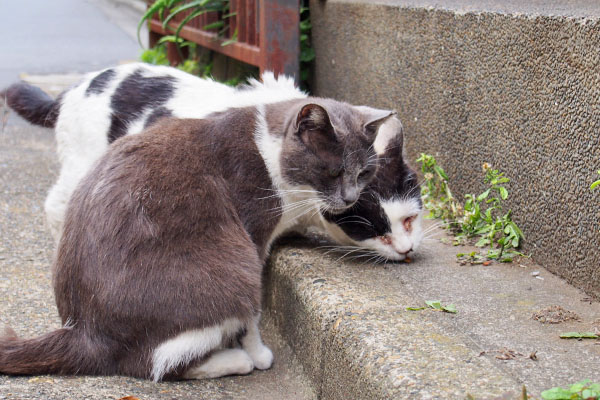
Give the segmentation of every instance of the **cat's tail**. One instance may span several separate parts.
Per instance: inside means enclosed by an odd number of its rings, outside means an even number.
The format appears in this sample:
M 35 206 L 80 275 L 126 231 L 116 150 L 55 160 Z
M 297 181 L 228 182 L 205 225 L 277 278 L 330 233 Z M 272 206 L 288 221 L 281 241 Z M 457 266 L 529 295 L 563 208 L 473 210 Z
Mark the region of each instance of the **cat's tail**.
M 33 124 L 49 128 L 54 128 L 60 109 L 60 104 L 59 100 L 55 100 L 39 88 L 23 82 L 19 82 L 12 85 L 0 93 L 0 102 L 5 103 L 12 109 L 22 117 Z
M 0 373 L 12 375 L 70 374 L 80 374 L 93 373 L 90 369 L 92 363 L 88 354 L 83 354 L 86 347 L 80 332 L 70 327 L 65 327 L 32 339 L 19 339 L 11 328 L 5 328 L 0 340 Z

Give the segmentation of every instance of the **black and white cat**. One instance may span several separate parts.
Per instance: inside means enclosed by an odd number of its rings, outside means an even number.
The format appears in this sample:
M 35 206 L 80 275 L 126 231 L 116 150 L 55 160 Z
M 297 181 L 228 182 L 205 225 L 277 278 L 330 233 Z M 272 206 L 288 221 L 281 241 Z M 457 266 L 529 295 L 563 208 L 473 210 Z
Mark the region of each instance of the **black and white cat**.
M 72 192 L 80 180 L 113 141 L 124 135 L 136 134 L 165 116 L 181 118 L 201 118 L 211 113 L 229 108 L 273 103 L 279 101 L 306 98 L 306 94 L 296 88 L 292 79 L 280 76 L 277 80 L 271 73 L 264 73 L 261 82 L 253 80 L 248 86 L 237 89 L 206 79 L 198 78 L 173 68 L 132 63 L 88 74 L 81 83 L 63 93 L 57 100 L 52 100 L 40 90 L 24 83 L 16 84 L 6 90 L 7 104 L 32 123 L 55 128 L 58 154 L 61 165 L 59 179 L 50 191 L 45 203 L 47 218 L 53 236 L 58 240 L 62 227 L 66 207 Z M 287 228 L 301 230 L 309 227 L 317 227 L 341 244 L 374 251 L 385 259 L 402 260 L 410 250 L 416 250 L 422 239 L 420 194 L 415 174 L 404 161 L 402 154 L 402 126 L 396 118 L 391 118 L 382 127 L 374 147 L 383 162 L 372 185 L 368 187 L 356 207 L 346 212 L 343 218 L 327 216 L 316 210 L 307 210 L 306 204 L 298 203 L 298 218 Z M 365 106 L 364 111 L 375 111 Z
M 163 119 L 142 133 L 116 140 L 78 185 L 68 206 L 53 270 L 53 283 L 56 302 L 64 327 L 34 339 L 19 339 L 13 334 L 0 337 L 0 374 L 49 374 L 124 375 L 157 380 L 172 378 L 201 379 L 270 368 L 274 356 L 262 342 L 258 328 L 261 309 L 261 271 L 271 243 L 297 216 L 299 203 L 335 216 L 351 207 L 376 173 L 372 161 L 377 157 L 373 145 L 379 127 L 392 116 L 392 112 L 353 107 L 336 101 L 311 97 L 258 106 L 232 109 L 200 119 Z M 239 336 L 241 348 L 227 348 L 227 343 Z

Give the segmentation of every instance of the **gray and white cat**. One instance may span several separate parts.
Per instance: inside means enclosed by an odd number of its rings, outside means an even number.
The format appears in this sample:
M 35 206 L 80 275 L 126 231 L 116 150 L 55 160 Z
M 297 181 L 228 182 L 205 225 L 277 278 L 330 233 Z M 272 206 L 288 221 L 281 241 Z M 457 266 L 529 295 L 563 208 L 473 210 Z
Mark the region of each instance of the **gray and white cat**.
M 0 374 L 51 374 L 122 375 L 151 379 L 200 379 L 269 368 L 274 356 L 262 342 L 258 328 L 261 309 L 261 271 L 271 243 L 297 217 L 299 201 L 335 216 L 346 211 L 373 177 L 374 141 L 379 128 L 393 113 L 360 109 L 336 101 L 309 97 L 253 107 L 236 108 L 200 119 L 164 119 L 142 133 L 117 140 L 83 178 L 71 196 L 53 270 L 53 282 L 58 311 L 65 327 L 34 339 L 19 339 L 13 334 L 0 337 Z M 225 344 L 239 336 L 241 348 L 228 348 Z
M 57 100 L 52 100 L 40 90 L 24 83 L 16 84 L 6 90 L 7 104 L 32 123 L 55 128 L 58 152 L 61 168 L 58 180 L 51 190 L 45 203 L 47 218 L 53 236 L 58 240 L 62 226 L 67 203 L 76 185 L 112 142 L 124 135 L 136 134 L 165 116 L 184 118 L 201 118 L 211 113 L 229 108 L 271 103 L 279 101 L 306 98 L 306 94 L 296 88 L 292 79 L 281 77 L 277 79 L 270 73 L 263 74 L 262 82 L 252 81 L 249 86 L 237 89 L 206 79 L 200 79 L 173 68 L 134 63 L 87 74 L 81 83 L 63 93 Z M 420 195 L 415 174 L 404 161 L 402 153 L 402 126 L 396 118 L 391 118 L 383 126 L 374 146 L 381 162 L 372 168 L 378 167 L 377 177 L 361 197 L 361 201 L 341 218 L 307 209 L 306 204 L 298 203 L 298 218 L 287 228 L 298 230 L 313 227 L 319 228 L 339 243 L 357 248 L 368 249 L 387 260 L 402 260 L 409 251 L 417 249 L 422 239 Z M 346 171 L 342 170 L 338 171 L 343 178 Z M 365 107 L 365 111 L 376 111 Z

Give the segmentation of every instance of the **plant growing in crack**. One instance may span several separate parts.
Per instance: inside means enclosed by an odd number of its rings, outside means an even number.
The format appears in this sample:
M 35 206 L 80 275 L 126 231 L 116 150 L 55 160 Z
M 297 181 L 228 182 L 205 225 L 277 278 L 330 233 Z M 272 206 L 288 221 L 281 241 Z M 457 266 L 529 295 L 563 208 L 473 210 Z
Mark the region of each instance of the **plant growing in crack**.
M 421 170 L 424 176 L 424 181 L 421 187 L 421 194 L 424 206 L 429 212 L 428 218 L 439 218 L 448 223 L 454 223 L 461 214 L 462 210 L 461 206 L 455 199 L 448 185 L 448 177 L 443 168 L 438 165 L 436 159 L 431 155 L 421 153 L 419 157 L 416 161 L 421 163 Z
M 503 201 L 508 198 L 509 192 L 505 185 L 511 181 L 503 173 L 486 163 L 483 164 L 484 178 L 487 188 L 480 195 L 466 194 L 464 207 L 454 198 L 448 184 L 448 177 L 444 170 L 438 164 L 433 156 L 422 153 L 416 161 L 421 163 L 421 170 L 425 178 L 421 190 L 424 205 L 429 211 L 429 217 L 443 219 L 447 226 L 455 235 L 455 244 L 460 244 L 475 239 L 475 247 L 488 247 L 487 252 L 482 256 L 473 252 L 468 254 L 462 253 L 458 255 L 459 260 L 477 264 L 485 263 L 483 258 L 505 262 L 511 262 L 515 256 L 525 256 L 518 251 L 524 238 L 523 232 L 511 218 L 512 210 L 503 211 Z
M 477 196 L 470 194 L 465 195 L 464 215 L 460 223 L 460 231 L 456 236 L 459 241 L 476 237 L 480 238 L 474 245 L 478 247 L 489 247 L 486 255 L 487 259 L 495 259 L 504 262 L 511 262 L 514 256 L 523 254 L 514 250 L 519 248 L 524 236 L 521 230 L 511 218 L 511 209 L 504 213 L 502 203 L 509 195 L 508 191 L 504 185 L 510 181 L 503 173 L 496 169 L 491 168 L 488 163 L 484 163 L 483 168 L 485 173 L 484 182 L 489 186 L 486 190 Z

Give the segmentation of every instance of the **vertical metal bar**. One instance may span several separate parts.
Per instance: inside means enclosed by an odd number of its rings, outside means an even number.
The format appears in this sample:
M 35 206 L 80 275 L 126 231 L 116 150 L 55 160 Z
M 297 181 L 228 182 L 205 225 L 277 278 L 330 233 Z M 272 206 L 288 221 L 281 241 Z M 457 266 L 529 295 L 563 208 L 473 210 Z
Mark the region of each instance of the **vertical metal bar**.
M 260 24 L 261 34 L 260 38 L 261 58 L 261 72 L 268 70 L 272 71 L 277 75 L 282 73 L 294 77 L 298 82 L 299 78 L 299 0 L 260 0 Z
M 238 14 L 233 16 L 228 19 L 229 23 L 229 28 L 226 34 L 228 38 L 232 37 L 238 25 L 239 8 L 239 0 L 230 0 L 230 8 L 229 12 L 232 13 L 236 13 Z
M 256 0 L 256 4 L 255 25 L 255 44 L 260 47 L 260 30 L 261 30 L 260 26 L 261 6 L 262 8 L 261 0 Z
M 256 37 L 257 36 L 256 29 L 256 15 L 257 17 L 256 8 L 256 4 L 255 0 L 246 0 L 246 36 L 248 44 L 253 45 L 257 44 Z
M 236 20 L 237 20 L 238 38 L 238 42 L 247 43 L 247 17 L 246 13 L 248 0 L 238 0 L 238 12 Z

